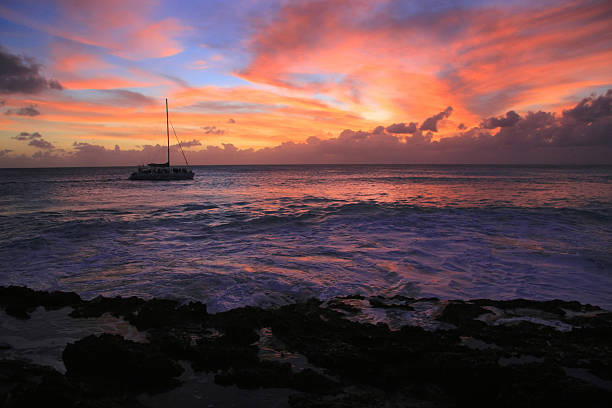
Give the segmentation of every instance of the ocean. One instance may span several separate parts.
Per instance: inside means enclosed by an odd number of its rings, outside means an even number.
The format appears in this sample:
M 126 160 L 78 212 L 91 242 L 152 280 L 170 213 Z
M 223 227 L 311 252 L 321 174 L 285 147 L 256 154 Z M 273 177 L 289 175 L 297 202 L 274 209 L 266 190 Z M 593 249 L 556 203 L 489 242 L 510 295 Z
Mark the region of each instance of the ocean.
M 0 285 L 24 285 L 38 289 L 75 291 L 85 298 L 101 295 L 156 297 L 205 301 L 212 312 L 248 305 L 268 307 L 304 300 L 310 297 L 326 298 L 351 294 L 469 299 L 476 298 L 507 299 L 517 298 L 574 300 L 612 309 L 612 166 L 517 166 L 315 165 L 309 166 L 196 166 L 194 181 L 156 182 L 126 180 L 133 168 L 0 169 Z

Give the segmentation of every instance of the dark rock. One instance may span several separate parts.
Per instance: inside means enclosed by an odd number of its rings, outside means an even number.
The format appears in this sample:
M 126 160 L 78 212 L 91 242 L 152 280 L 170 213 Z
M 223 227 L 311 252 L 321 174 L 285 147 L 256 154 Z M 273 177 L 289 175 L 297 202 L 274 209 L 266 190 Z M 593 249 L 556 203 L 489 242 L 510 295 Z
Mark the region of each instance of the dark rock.
M 574 301 L 565 301 L 556 299 L 548 301 L 537 301 L 524 299 L 502 300 L 477 299 L 470 302 L 483 306 L 494 306 L 503 309 L 534 309 L 562 316 L 566 313 L 563 309 L 579 312 L 595 311 L 602 310 L 598 307 L 590 305 L 584 305 Z
M 389 303 L 385 298 L 379 297 L 369 297 L 369 303 L 372 307 L 388 309 L 391 308 L 397 308 L 406 310 L 410 311 L 415 309 L 408 304 L 404 303 Z M 403 300 L 406 302 L 403 297 L 396 297 L 394 299 L 399 300 Z M 412 299 L 409 300 L 412 301 Z
M 343 310 L 350 313 L 356 313 L 360 311 L 360 309 L 342 301 L 341 299 L 333 299 L 329 301 L 328 300 L 327 307 L 329 308 L 337 310 Z
M 199 371 L 214 371 L 218 369 L 226 369 L 230 367 L 247 367 L 255 365 L 259 362 L 257 346 L 251 345 L 243 345 L 225 342 L 224 336 L 213 339 L 202 339 L 198 340 L 197 345 L 193 350 L 191 357 L 193 369 Z
M 81 393 L 77 388 L 73 386 L 59 373 L 51 368 L 14 360 L 0 360 L 0 398 L 3 407 L 25 407 L 48 406 L 59 406 L 72 407 L 76 406 Z
M 125 395 L 108 395 L 103 393 L 93 394 L 89 393 L 87 388 L 73 382 L 52 368 L 21 361 L 11 360 L 0 360 L 0 406 L 7 408 L 57 407 L 77 408 L 142 407 L 133 396 Z
M 182 367 L 172 360 L 153 348 L 151 345 L 132 342 L 116 335 L 103 334 L 99 336 L 92 335 L 67 345 L 62 355 L 67 371 L 67 376 L 91 383 L 111 383 L 117 383 L 122 389 L 145 390 L 152 392 L 159 392 L 177 385 L 176 377 L 180 375 L 183 371 Z
M 14 286 L 7 287 L 0 287 L 0 305 L 5 309 L 6 313 L 12 316 L 23 319 L 28 319 L 30 314 L 36 307 L 41 306 L 48 310 L 58 309 L 64 307 L 70 306 L 74 307 L 78 305 L 83 301 L 76 293 L 56 291 L 52 292 L 38 291 L 24 287 Z
M 472 302 L 458 301 L 448 301 L 441 313 L 437 318 L 438 320 L 451 323 L 457 326 L 483 327 L 486 323 L 475 320 L 478 317 L 491 312 Z
M 134 343 L 117 336 L 90 336 L 66 347 L 64 355 L 68 376 L 52 373 L 19 377 L 24 369 L 12 367 L 8 377 L 0 372 L 0 380 L 11 377 L 9 386 L 0 388 L 24 400 L 37 391 L 69 406 L 77 398 L 86 406 L 99 400 L 106 406 L 133 405 L 135 392 L 156 392 L 175 386 L 181 370 L 174 360 L 189 360 L 194 369 L 216 372 L 215 382 L 220 385 L 236 385 L 243 388 L 284 387 L 300 391 L 288 401 L 295 407 L 456 406 L 604 406 L 612 397 L 610 392 L 579 377 L 568 377 L 566 366 L 600 378 L 603 382 L 612 380 L 612 314 L 593 306 L 557 300 L 540 302 L 522 299 L 502 301 L 484 299 L 446 302 L 437 319 L 452 324 L 454 329 L 430 331 L 407 325 L 394 332 L 384 324 L 364 324 L 348 320 L 345 314 L 359 309 L 343 308 L 345 299 L 365 299 L 359 296 L 331 299 L 324 304 L 316 299 L 268 310 L 250 307 L 209 315 L 204 304 L 196 303 L 183 305 L 171 300 L 99 297 L 85 302 L 71 294 L 38 292 L 25 288 L 0 288 L 0 305 L 15 315 L 26 317 L 34 307 L 58 308 L 67 305 L 74 307 L 73 316 L 86 317 L 108 313 L 122 317 L 147 333 L 149 344 Z M 295 373 L 285 361 L 260 361 L 257 342 L 260 328 L 270 328 L 287 353 L 303 355 L 316 369 L 305 369 Z M 373 297 L 368 299 L 373 307 L 408 307 L 422 300 L 395 296 L 391 298 Z M 496 325 L 477 320 L 480 316 L 491 317 L 490 305 L 515 320 Z M 486 342 L 491 347 L 469 348 L 466 339 Z M 542 318 L 546 326 L 533 319 L 521 320 L 521 313 Z M 45 388 L 32 379 L 46 377 Z M 501 366 L 498 361 L 511 358 L 512 363 Z
M 357 294 L 351 294 L 353 295 L 340 296 L 336 298 L 341 299 L 349 299 L 364 300 L 365 298 L 364 296 Z
M 273 361 L 262 361 L 257 364 L 245 367 L 238 367 L 225 370 L 215 376 L 215 383 L 222 385 L 236 385 L 241 388 L 256 388 L 263 387 L 267 388 L 276 387 L 280 387 L 285 388 L 290 386 L 292 381 L 292 375 L 291 366 L 287 363 L 281 363 Z
M 98 296 L 90 301 L 81 303 L 71 314 L 72 317 L 98 317 L 105 313 L 109 313 L 117 317 L 122 317 L 128 321 L 140 330 L 144 330 L 152 328 L 172 327 L 184 324 L 192 325 L 196 322 L 201 323 L 208 318 L 206 305 L 199 302 L 191 302 L 185 305 L 180 305 L 177 301 L 165 299 L 157 299 L 145 300 L 135 297 L 123 298 L 119 297 L 109 298 Z
M 292 388 L 305 392 L 323 394 L 333 394 L 337 392 L 340 385 L 339 383 L 325 376 L 307 368 L 302 370 L 294 375 L 293 374 Z
M 94 317 L 98 317 L 105 313 L 109 313 L 117 317 L 128 317 L 136 314 L 140 308 L 146 301 L 136 297 L 123 298 L 119 297 L 110 298 L 99 296 L 89 301 L 84 302 L 76 307 L 71 313 L 70 316 L 83 318 Z

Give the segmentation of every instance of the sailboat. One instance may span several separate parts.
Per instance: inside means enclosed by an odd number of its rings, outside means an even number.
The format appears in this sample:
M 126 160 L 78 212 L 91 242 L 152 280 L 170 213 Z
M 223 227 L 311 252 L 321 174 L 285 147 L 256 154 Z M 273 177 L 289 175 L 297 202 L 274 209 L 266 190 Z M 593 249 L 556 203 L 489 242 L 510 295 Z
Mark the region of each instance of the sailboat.
M 139 166 L 137 170 L 130 175 L 129 180 L 158 180 L 162 181 L 167 180 L 189 180 L 194 178 L 194 172 L 186 167 L 170 167 L 170 160 L 169 128 L 168 107 L 168 101 L 166 97 L 165 101 L 166 107 L 167 146 L 167 163 L 151 163 Z M 187 161 L 179 141 L 179 145 L 185 159 L 186 165 L 188 165 Z

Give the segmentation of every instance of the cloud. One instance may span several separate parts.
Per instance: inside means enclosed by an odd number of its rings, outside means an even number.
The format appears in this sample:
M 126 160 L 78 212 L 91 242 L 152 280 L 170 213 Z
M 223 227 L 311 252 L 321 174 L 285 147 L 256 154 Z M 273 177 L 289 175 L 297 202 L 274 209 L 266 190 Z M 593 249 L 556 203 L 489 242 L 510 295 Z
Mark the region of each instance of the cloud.
M 26 132 L 22 132 L 12 138 L 21 141 L 28 141 L 28 145 L 42 149 L 51 150 L 55 148 L 51 143 L 43 139 L 42 135 L 38 132 L 30 133 Z
M 465 130 L 467 128 L 464 123 L 460 123 L 457 128 L 459 130 Z
M 201 128 L 203 129 L 205 134 L 210 135 L 223 135 L 225 132 L 225 130 L 216 128 L 216 126 L 206 126 Z
M 159 74 L 163 77 L 170 80 L 171 81 L 182 87 L 187 88 L 191 88 L 191 85 L 186 81 L 176 76 L 167 74 Z
M 450 106 L 443 111 L 425 120 L 419 129 L 422 130 L 429 130 L 435 132 L 439 131 L 437 127 L 438 122 L 450 116 L 453 110 L 454 109 Z
M 418 123 L 412 122 L 407 125 L 405 124 L 407 123 L 399 123 L 393 124 L 389 126 L 386 128 L 387 132 L 391 133 L 400 134 L 413 134 L 417 132 L 417 127 Z
M 31 133 L 26 132 L 22 132 L 16 136 L 12 138 L 16 140 L 23 141 L 32 140 L 38 138 L 42 138 L 41 134 L 37 132 Z
M 54 147 L 50 142 L 43 140 L 45 139 L 39 138 L 41 139 L 33 139 L 29 141 L 28 145 L 47 150 L 54 149 Z
M 40 115 L 40 112 L 36 109 L 36 105 L 31 105 L 16 109 L 8 109 L 5 113 L 6 115 L 10 115 L 29 116 L 33 117 L 34 116 Z
M 233 124 L 237 122 L 232 118 L 231 118 L 229 119 L 228 119 L 227 123 Z
M 208 63 L 204 60 L 197 60 L 193 62 L 188 68 L 194 70 L 199 70 L 208 69 L 209 67 Z
M 182 109 L 193 111 L 208 113 L 222 113 L 226 112 L 243 113 L 262 113 L 277 107 L 277 106 L 262 103 L 226 100 L 211 100 L 207 101 L 202 101 L 186 107 Z
M 515 111 L 509 111 L 506 113 L 506 117 L 498 117 L 500 118 L 493 117 L 482 120 L 481 127 L 488 129 L 493 129 L 499 127 L 510 127 L 516 124 L 521 118 Z
M 418 131 L 408 136 L 392 134 L 380 126 L 371 131 L 345 129 L 336 137 L 325 139 L 313 136 L 302 142 L 285 142 L 273 147 L 258 149 L 242 149 L 230 143 L 219 146 L 207 146 L 199 150 L 190 150 L 187 155 L 191 164 L 295 164 L 310 163 L 314 164 L 351 163 L 474 163 L 487 164 L 491 163 L 518 164 L 540 163 L 549 164 L 612 164 L 612 90 L 602 95 L 585 98 L 570 109 L 563 111 L 561 115 L 542 111 L 524 113 L 513 125 L 502 127 L 495 133 L 490 129 L 479 126 L 435 141 L 432 133 Z M 156 157 L 165 158 L 166 146 L 144 146 L 139 149 L 122 150 L 116 145 L 114 149 L 76 141 L 71 152 L 48 151 L 33 156 L 27 161 L 5 154 L 0 161 L 1 167 L 88 165 L 128 165 L 147 162 Z M 23 133 L 14 138 L 21 140 L 42 140 L 39 133 Z M 178 163 L 183 162 L 177 145 L 171 147 L 171 162 Z M 186 148 L 200 145 L 197 140 L 185 143 Z
M 136 107 L 152 105 L 159 103 L 155 100 L 138 92 L 121 89 L 102 89 L 96 91 L 101 97 L 105 104 L 108 104 L 122 106 Z
M 62 0 L 52 6 L 53 18 L 37 13 L 33 13 L 27 5 L 22 12 L 0 7 L 0 14 L 5 19 L 43 31 L 53 36 L 65 39 L 81 44 L 105 49 L 110 53 L 131 60 L 169 57 L 184 50 L 179 38 L 192 29 L 177 19 L 168 17 L 161 20 L 157 19 L 159 2 L 154 0 L 135 0 L 127 2 L 122 0 L 107 0 L 103 2 L 72 0 Z
M 11 54 L 0 46 L 0 93 L 10 94 L 15 93 L 27 93 L 25 94 L 39 93 L 48 89 L 55 89 L 59 90 L 63 89 L 62 85 L 56 80 L 45 78 L 41 73 L 41 66 L 29 57 L 15 55 Z
M 194 147 L 196 146 L 200 146 L 202 145 L 200 141 L 193 139 L 193 140 L 185 142 L 181 142 L 181 146 L 184 148 Z
M 598 97 L 592 96 L 583 99 L 578 105 L 573 108 L 563 112 L 563 116 L 567 122 L 571 121 L 587 123 L 592 123 L 602 118 L 608 117 L 612 115 L 612 88 L 606 92 L 606 94 Z
M 540 147 L 556 147 L 556 148 L 585 146 L 590 147 L 598 146 L 605 147 L 612 147 L 612 90 L 608 90 L 605 94 L 597 97 L 593 96 L 583 99 L 572 109 L 564 110 L 561 117 L 557 117 L 552 113 L 539 111 L 535 112 L 529 112 L 509 127 L 502 127 L 496 136 L 497 142 L 522 150 Z
M 456 6 L 454 2 L 435 2 L 436 6 L 426 7 L 419 2 L 391 1 L 285 1 L 277 10 L 255 19 L 255 28 L 246 44 L 253 57 L 237 75 L 250 81 L 322 95 L 371 120 L 397 122 L 411 112 L 411 120 L 428 116 L 438 107 L 454 106 L 453 118 L 470 126 L 475 120 L 512 109 L 524 111 L 538 105 L 548 110 L 569 96 L 610 84 L 610 49 L 608 35 L 612 17 L 612 2 L 603 0 L 516 3 L 495 1 L 468 1 Z
M 7 149 L 2 149 L 4 150 L 0 150 L 0 157 L 4 156 L 11 152 L 13 150 Z

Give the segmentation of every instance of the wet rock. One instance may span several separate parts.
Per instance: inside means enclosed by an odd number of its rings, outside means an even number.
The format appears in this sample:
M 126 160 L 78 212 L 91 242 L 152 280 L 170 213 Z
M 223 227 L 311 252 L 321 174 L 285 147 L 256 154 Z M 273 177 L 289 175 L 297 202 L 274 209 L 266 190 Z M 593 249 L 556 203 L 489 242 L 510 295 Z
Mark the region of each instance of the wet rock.
M 478 299 L 471 302 L 482 306 L 494 306 L 503 309 L 534 309 L 562 316 L 566 314 L 565 310 L 576 311 L 576 312 L 583 311 L 581 312 L 601 310 L 600 308 L 589 304 L 585 305 L 575 301 L 565 301 L 556 299 L 548 301 L 537 301 L 525 299 L 501 300 Z
M 305 392 L 321 394 L 333 394 L 337 393 L 340 386 L 339 383 L 311 369 L 306 368 L 293 375 L 292 384 L 292 388 Z
M 258 355 L 258 348 L 254 345 L 249 345 L 230 343 L 226 342 L 222 336 L 214 339 L 199 339 L 191 354 L 192 366 L 195 371 L 214 371 L 218 369 L 226 369 L 232 367 L 240 368 L 253 366 L 259 362 Z
M 347 299 L 364 300 L 365 298 L 365 297 L 361 295 L 357 294 L 351 294 L 353 295 L 340 296 L 336 298 L 339 299 Z
M 41 407 L 92 408 L 125 407 L 142 408 L 133 395 L 111 395 L 105 392 L 92 393 L 90 388 L 80 383 L 73 381 L 51 368 L 17 360 L 0 360 L 0 406 L 7 408 L 22 408 Z
M 0 360 L 0 401 L 3 407 L 35 407 L 48 406 L 75 407 L 82 398 L 82 391 L 72 385 L 59 373 L 51 368 L 14 360 Z M 91 406 L 84 404 L 80 406 Z
M 327 307 L 332 309 L 345 311 L 349 313 L 356 313 L 360 311 L 360 309 L 359 308 L 352 305 L 343 301 L 343 299 L 333 299 L 327 302 Z M 351 299 L 346 299 L 349 300 Z
M 79 380 L 97 385 L 105 384 L 112 388 L 127 388 L 133 390 L 146 390 L 152 392 L 159 392 L 177 385 L 176 377 L 183 373 L 183 368 L 173 360 L 156 350 L 150 344 L 136 343 L 115 335 L 104 334 L 99 336 L 92 335 L 67 345 L 62 355 L 67 371 L 67 376 Z
M 437 318 L 438 320 L 450 323 L 456 326 L 467 327 L 467 326 L 479 328 L 484 326 L 484 322 L 474 320 L 478 317 L 492 312 L 472 302 L 456 301 L 448 301 L 440 314 Z
M 99 296 L 89 301 L 80 303 L 71 314 L 72 317 L 98 317 L 105 313 L 109 313 L 117 317 L 122 317 L 140 330 L 144 330 L 152 328 L 157 328 L 178 326 L 182 324 L 188 324 L 201 323 L 208 318 L 206 305 L 199 302 L 193 302 L 183 305 L 176 301 L 167 299 L 157 299 L 145 300 L 135 297 L 123 298 L 119 297 L 109 298 Z
M 324 303 L 316 299 L 268 310 L 250 307 L 209 315 L 204 304 L 196 303 L 183 305 L 171 300 L 99 297 L 87 302 L 70 295 L 47 294 L 24 288 L 3 288 L 1 306 L 23 316 L 35 306 L 60 307 L 69 303 L 74 309 L 72 316 L 98 316 L 105 313 L 121 316 L 142 330 L 146 330 L 149 344 L 132 343 L 117 336 L 90 336 L 66 347 L 64 354 L 68 375 L 50 374 L 57 382 L 58 392 L 82 396 L 84 402 L 110 395 L 107 400 L 131 403 L 133 394 L 142 390 L 159 391 L 173 386 L 181 370 L 174 361 L 178 359 L 190 361 L 194 369 L 216 372 L 215 382 L 220 385 L 236 385 L 243 388 L 282 387 L 297 390 L 288 402 L 295 407 L 455 406 L 538 406 L 554 404 L 558 406 L 604 406 L 612 397 L 611 391 L 583 379 L 598 378 L 600 384 L 608 384 L 612 377 L 612 314 L 590 305 L 560 301 L 537 302 L 523 299 L 500 301 L 486 299 L 444 302 L 436 319 L 452 324 L 450 329 L 430 331 L 414 326 L 404 326 L 392 331 L 383 323 L 375 325 L 347 320 L 347 314 L 359 312 L 366 299 L 358 296 L 332 299 Z M 273 353 L 262 361 L 258 347 L 262 328 L 271 331 L 287 353 L 299 354 L 312 367 L 295 373 L 285 361 L 275 361 Z M 366 300 L 374 307 L 390 308 L 423 307 L 422 299 L 370 297 Z M 34 386 L 25 379 L 19 385 L 28 391 Z M 441 302 L 429 300 L 434 314 Z M 581 376 L 568 376 L 567 372 L 585 374 Z M 520 356 L 532 356 L 527 361 Z
M 242 388 L 277 387 L 286 388 L 291 386 L 293 377 L 291 367 L 288 363 L 280 363 L 272 361 L 263 361 L 246 367 L 232 367 L 231 369 L 225 370 L 215 376 L 215 383 L 222 385 L 236 385 Z
M 410 298 L 398 297 L 397 296 L 391 299 L 395 300 L 399 300 L 404 303 L 397 303 L 391 302 L 384 298 L 380 297 L 371 297 L 368 299 L 370 306 L 378 308 L 390 309 L 391 308 L 397 308 L 406 310 L 411 311 L 415 309 L 407 303 L 414 300 Z
M 52 291 L 54 292 L 37 291 L 26 287 L 14 286 L 0 287 L 0 306 L 3 307 L 7 314 L 20 319 L 29 319 L 29 313 L 39 306 L 43 306 L 47 310 L 53 310 L 68 306 L 74 307 L 81 304 L 82 300 L 77 294 L 70 292 Z
M 114 316 L 119 317 L 126 317 L 135 315 L 140 308 L 146 301 L 136 297 L 121 298 L 121 297 L 108 298 L 108 297 L 99 296 L 89 301 L 84 302 L 76 307 L 71 313 L 70 316 L 83 318 L 92 317 L 99 317 L 105 313 L 109 313 Z

